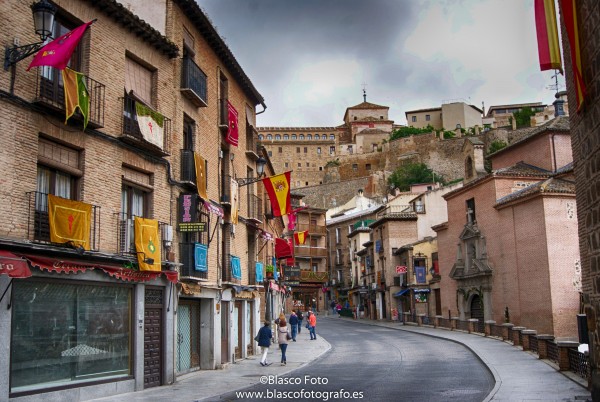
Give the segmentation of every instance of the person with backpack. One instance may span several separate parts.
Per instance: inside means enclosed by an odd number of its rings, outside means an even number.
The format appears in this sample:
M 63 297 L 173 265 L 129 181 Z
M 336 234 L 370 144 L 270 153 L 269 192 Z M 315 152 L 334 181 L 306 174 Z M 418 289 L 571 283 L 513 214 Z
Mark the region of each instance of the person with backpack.
M 301 310 L 302 309 L 298 309 L 297 318 L 298 318 L 297 331 L 298 335 L 301 331 L 302 323 L 304 316 Z

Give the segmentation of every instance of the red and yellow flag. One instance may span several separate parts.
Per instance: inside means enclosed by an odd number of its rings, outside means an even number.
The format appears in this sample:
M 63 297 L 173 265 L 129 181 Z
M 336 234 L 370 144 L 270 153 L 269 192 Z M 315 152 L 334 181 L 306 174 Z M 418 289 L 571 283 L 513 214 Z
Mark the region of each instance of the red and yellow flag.
M 289 214 L 292 210 L 290 196 L 290 180 L 291 172 L 287 172 L 262 179 L 264 185 L 271 202 L 273 216 L 281 216 Z
M 135 227 L 135 243 L 140 271 L 161 271 L 161 246 L 158 227 L 158 221 L 150 219 L 135 217 L 134 223 Z M 149 261 L 150 258 L 154 261 Z
M 298 232 L 294 233 L 294 239 L 296 244 L 300 245 L 304 245 L 308 237 L 309 233 L 308 231 L 301 231 L 303 232 Z
M 85 79 L 83 74 L 66 67 L 62 72 L 64 91 L 66 117 L 65 124 L 75 112 L 78 107 L 84 119 L 84 131 L 88 123 L 89 118 L 90 100 L 88 91 L 85 83 Z
M 581 59 L 580 42 L 576 8 L 576 0 L 561 0 L 561 8 L 565 26 L 568 35 L 569 41 L 574 83 L 576 93 L 577 109 L 578 112 L 583 104 L 586 93 L 586 88 L 583 79 L 582 71 L 583 72 Z
M 81 246 L 86 250 L 90 250 L 90 243 L 91 219 L 92 205 L 81 202 L 66 199 L 49 194 L 48 197 L 48 210 L 49 216 L 50 238 L 51 242 L 58 243 L 71 243 L 75 246 Z
M 554 0 L 535 0 L 534 6 L 535 8 L 535 17 L 538 45 L 538 50 L 540 66 L 541 71 L 553 69 L 559 69 L 562 73 L 562 67 L 559 42 L 558 37 L 557 21 Z

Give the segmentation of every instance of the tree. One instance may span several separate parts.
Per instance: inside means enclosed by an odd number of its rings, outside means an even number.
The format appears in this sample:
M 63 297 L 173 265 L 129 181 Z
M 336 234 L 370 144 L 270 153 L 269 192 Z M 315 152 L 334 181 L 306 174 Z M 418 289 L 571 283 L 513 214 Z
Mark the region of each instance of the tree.
M 507 144 L 505 141 L 501 140 L 494 140 L 490 145 L 488 152 L 488 154 L 490 154 L 494 153 L 507 146 Z
M 430 125 L 426 126 L 428 127 L 422 128 L 416 128 L 411 126 L 407 127 L 400 127 L 393 131 L 389 139 L 390 141 L 399 138 L 410 137 L 408 136 L 430 133 L 436 130 Z
M 388 179 L 388 185 L 392 186 L 402 191 L 410 191 L 410 184 L 425 183 L 430 183 L 434 181 L 443 182 L 438 174 L 434 176 L 434 172 L 423 163 L 410 163 L 397 168 Z
M 531 126 L 531 117 L 535 115 L 535 111 L 534 111 L 529 107 L 523 107 L 521 110 L 513 113 L 513 116 L 515 120 L 517 129 L 518 128 L 529 127 Z

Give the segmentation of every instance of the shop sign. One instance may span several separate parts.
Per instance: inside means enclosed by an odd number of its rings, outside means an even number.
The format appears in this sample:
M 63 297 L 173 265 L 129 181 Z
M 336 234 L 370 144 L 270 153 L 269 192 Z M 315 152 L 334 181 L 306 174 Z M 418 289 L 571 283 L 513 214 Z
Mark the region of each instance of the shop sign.
M 178 230 L 181 232 L 202 232 L 206 231 L 206 226 L 205 222 L 200 222 L 198 211 L 198 195 L 191 193 L 182 193 L 178 199 Z
M 407 267 L 405 266 L 396 266 L 396 274 L 400 274 L 407 273 Z

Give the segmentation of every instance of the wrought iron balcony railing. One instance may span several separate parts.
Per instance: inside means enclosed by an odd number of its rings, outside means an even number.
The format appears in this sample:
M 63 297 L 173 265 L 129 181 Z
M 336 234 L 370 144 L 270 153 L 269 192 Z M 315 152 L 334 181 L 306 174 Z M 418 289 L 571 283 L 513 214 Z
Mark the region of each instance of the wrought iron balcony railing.
M 35 191 L 26 193 L 28 200 L 28 216 L 27 233 L 28 239 L 35 242 L 51 244 L 50 237 L 50 225 L 48 211 L 48 194 Z M 92 205 L 91 225 L 90 229 L 89 248 L 92 251 L 98 251 L 100 239 L 100 206 Z
M 131 216 L 126 213 L 122 212 L 117 214 L 117 253 L 121 255 L 129 255 L 134 256 L 136 255 L 135 240 L 135 229 L 134 220 L 135 216 Z M 158 222 L 159 230 L 161 253 L 161 258 L 164 262 L 167 259 L 166 248 L 162 239 L 165 239 L 167 224 L 163 222 Z
M 208 106 L 207 93 L 207 76 L 190 57 L 184 57 L 182 63 L 181 91 L 196 107 L 204 107 Z
M 39 67 L 36 82 L 36 102 L 49 107 L 57 111 L 65 113 L 64 87 L 60 71 L 52 67 Z M 105 95 L 105 85 L 85 75 L 84 80 L 89 96 L 90 103 L 89 106 L 88 127 L 93 128 L 99 128 L 104 127 Z M 74 118 L 83 121 L 83 117 L 77 108 Z
M 139 126 L 135 103 L 137 102 L 132 96 L 126 96 L 121 99 L 123 104 L 122 125 L 122 139 L 127 142 L 162 156 L 167 155 L 168 146 L 171 133 L 171 120 L 164 116 L 163 127 L 163 135 L 161 147 L 152 143 L 143 136 Z
M 181 181 L 186 181 L 191 182 L 195 184 L 196 182 L 196 172 L 195 167 L 194 152 L 191 150 L 181 149 L 181 171 L 180 173 L 181 177 Z
M 263 218 L 262 205 L 262 199 L 257 196 L 253 194 L 248 194 L 248 218 L 253 220 L 262 222 Z

